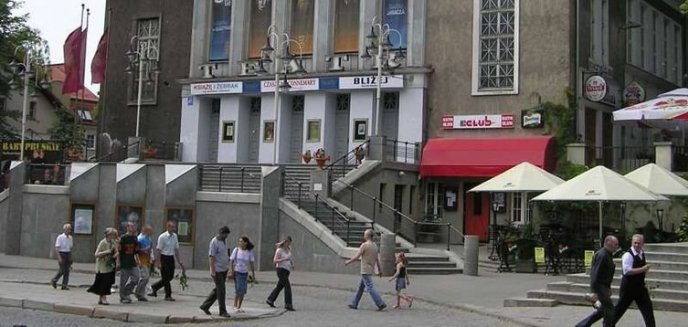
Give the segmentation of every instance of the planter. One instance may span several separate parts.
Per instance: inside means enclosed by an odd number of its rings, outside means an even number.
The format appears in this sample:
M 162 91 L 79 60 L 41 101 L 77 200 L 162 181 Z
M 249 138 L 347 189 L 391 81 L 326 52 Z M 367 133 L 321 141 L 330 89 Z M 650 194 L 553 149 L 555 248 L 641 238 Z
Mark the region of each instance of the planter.
M 302 159 L 305 164 L 309 164 L 312 158 L 312 156 L 302 155 Z
M 323 170 L 326 163 L 329 159 L 330 158 L 315 158 L 316 163 L 319 169 L 322 170 Z
M 148 149 L 144 150 L 144 158 L 148 159 L 152 159 L 156 158 L 157 154 L 157 149 L 153 148 L 152 149 Z

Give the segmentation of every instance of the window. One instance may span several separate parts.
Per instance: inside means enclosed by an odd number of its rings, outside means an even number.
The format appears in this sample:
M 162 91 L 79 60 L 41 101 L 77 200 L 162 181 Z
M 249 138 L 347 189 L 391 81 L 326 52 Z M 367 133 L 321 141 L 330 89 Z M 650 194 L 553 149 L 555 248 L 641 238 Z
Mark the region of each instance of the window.
M 343 53 L 358 52 L 359 14 L 360 4 L 360 0 L 349 0 L 347 1 L 336 1 L 335 15 L 334 20 L 334 53 Z
M 385 183 L 380 183 L 379 186 L 379 194 L 378 198 L 379 208 L 378 207 L 379 212 L 382 212 L 384 200 L 384 197 L 386 185 Z
M 27 118 L 31 119 L 35 119 L 36 117 L 36 112 L 37 104 L 35 101 L 31 101 L 29 107 L 29 111 L 27 114 Z
M 307 123 L 307 134 L 306 141 L 309 142 L 320 142 L 321 128 L 321 121 L 319 120 L 308 120 Z
M 382 94 L 383 99 L 382 104 L 384 109 L 392 110 L 400 108 L 399 107 L 399 92 L 387 92 Z
M 595 64 L 607 66 L 608 64 L 608 37 L 609 31 L 608 27 L 609 23 L 608 10 L 608 4 L 607 0 L 601 0 L 592 2 L 591 25 L 591 33 L 592 37 L 591 44 L 591 59 Z
M 474 29 L 473 56 L 474 60 L 473 69 L 473 95 L 504 94 L 518 94 L 518 50 L 519 0 L 474 0 Z
M 209 58 L 210 61 L 214 61 L 229 60 L 229 47 L 231 27 L 231 0 L 214 0 L 212 6 L 212 17 L 211 36 Z
M 523 223 L 522 214 L 522 207 L 523 203 L 522 198 L 522 194 L 517 192 L 513 193 L 512 194 L 512 212 L 511 216 L 512 218 L 512 222 L 517 223 Z
M 80 110 L 77 110 L 79 117 L 82 121 L 92 121 L 93 119 L 93 118 L 90 111 L 88 110 L 82 109 L 78 109 Z
M 413 213 L 413 205 L 415 198 L 414 200 L 415 186 L 413 185 L 411 185 L 409 191 L 409 200 L 408 211 L 409 215 L 412 215 Z
M 267 30 L 271 23 L 272 1 L 249 1 L 251 4 L 251 14 L 249 24 L 248 56 L 248 57 L 253 59 L 260 58 L 261 53 L 261 49 L 266 42 L 267 38 Z
M 292 53 L 299 55 L 299 50 L 302 50 L 302 54 L 312 54 L 313 48 L 314 11 L 315 7 L 315 0 L 292 0 L 291 25 L 290 36 L 300 44 L 301 49 L 296 49 L 299 47 L 293 44 L 292 43 L 291 48 Z
M 140 19 L 136 21 L 136 33 L 139 41 L 136 51 L 141 55 L 138 57 L 143 57 L 146 59 L 139 63 L 144 66 L 139 70 L 138 61 L 130 73 L 129 100 L 129 105 L 136 105 L 138 101 L 139 79 L 141 77 L 141 103 L 146 104 L 155 104 L 157 99 L 158 72 L 159 62 L 159 54 L 160 50 L 159 45 L 160 33 L 159 18 L 152 18 Z
M 392 44 L 392 48 L 407 48 L 407 8 L 408 10 L 407 0 L 386 0 L 383 2 L 382 13 L 382 21 L 383 25 L 387 25 L 392 29 L 396 30 L 399 33 L 394 32 L 390 33 L 390 40 Z
M 86 134 L 85 137 L 86 145 L 87 149 L 91 150 L 95 149 L 95 135 L 93 134 Z
M 675 24 L 674 27 L 675 30 L 674 35 L 675 40 L 674 45 L 674 79 L 675 83 L 679 85 L 683 85 L 682 76 L 682 71 L 683 69 L 682 64 L 683 60 L 682 51 L 682 31 L 679 25 Z

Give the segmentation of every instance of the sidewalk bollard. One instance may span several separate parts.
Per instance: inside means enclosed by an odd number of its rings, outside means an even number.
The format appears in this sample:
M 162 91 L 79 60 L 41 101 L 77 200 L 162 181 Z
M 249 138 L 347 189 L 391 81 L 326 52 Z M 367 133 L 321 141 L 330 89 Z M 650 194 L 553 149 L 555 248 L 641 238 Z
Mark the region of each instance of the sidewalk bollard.
M 464 241 L 464 267 L 463 274 L 467 275 L 476 276 L 478 275 L 478 261 L 479 245 L 478 236 L 472 235 L 466 235 Z
M 380 241 L 380 251 L 379 251 L 381 271 L 384 276 L 392 276 L 395 272 L 395 234 L 382 234 Z

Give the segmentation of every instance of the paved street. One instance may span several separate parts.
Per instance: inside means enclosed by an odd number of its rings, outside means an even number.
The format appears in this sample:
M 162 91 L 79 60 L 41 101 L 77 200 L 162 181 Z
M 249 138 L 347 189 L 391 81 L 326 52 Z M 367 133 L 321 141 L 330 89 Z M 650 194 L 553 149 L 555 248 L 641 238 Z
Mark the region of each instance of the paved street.
M 292 279 L 296 312 L 271 309 L 263 302 L 276 280 L 274 272 L 257 272 L 259 283 L 249 288 L 244 305 L 247 313 L 229 321 L 213 321 L 202 324 L 210 326 L 348 326 L 352 325 L 373 326 L 570 326 L 590 312 L 592 307 L 562 306 L 551 308 L 503 308 L 503 298 L 525 295 L 528 290 L 544 288 L 547 282 L 563 280 L 562 276 L 553 277 L 540 274 L 499 274 L 481 269 L 480 276 L 453 275 L 443 276 L 413 276 L 409 292 L 418 298 L 411 309 L 377 311 L 366 293 L 358 310 L 354 311 L 346 307 L 359 276 L 294 271 Z M 68 291 L 53 290 L 47 282 L 54 273 L 56 266 L 54 260 L 0 255 L 0 299 L 24 299 L 95 308 L 96 297 L 85 292 L 85 288 L 93 281 L 93 264 L 75 264 L 70 283 L 74 286 Z M 148 303 L 129 305 L 118 304 L 116 294 L 110 297 L 111 305 L 106 309 L 132 315 L 151 314 L 175 315 L 205 318 L 197 307 L 212 286 L 206 270 L 189 270 L 189 289 L 181 293 L 177 279 L 172 283 L 177 303 L 164 302 L 159 297 Z M 24 325 L 29 326 L 158 326 L 153 323 L 126 323 L 119 321 L 0 306 L 0 326 Z M 658 326 L 683 326 L 688 314 L 673 312 L 656 312 Z M 638 310 L 629 310 L 618 326 L 644 326 Z M 389 307 L 393 306 L 392 285 L 384 279 L 374 278 Z M 233 298 L 233 286 L 230 282 L 228 286 L 228 304 Z M 284 303 L 281 296 L 276 303 L 278 307 Z

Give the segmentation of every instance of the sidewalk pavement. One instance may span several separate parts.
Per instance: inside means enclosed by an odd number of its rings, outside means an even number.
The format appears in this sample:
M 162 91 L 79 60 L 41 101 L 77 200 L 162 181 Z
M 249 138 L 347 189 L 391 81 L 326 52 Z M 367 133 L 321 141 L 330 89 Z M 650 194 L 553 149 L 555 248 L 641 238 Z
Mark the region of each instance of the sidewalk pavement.
M 48 286 L 50 277 L 58 269 L 55 259 L 33 258 L 0 254 L 0 306 L 12 306 L 45 310 L 95 316 L 104 316 L 125 321 L 174 322 L 207 321 L 208 317 L 199 310 L 198 306 L 213 284 L 206 270 L 186 270 L 192 288 L 180 292 L 178 280 L 172 281 L 173 293 L 178 302 L 165 302 L 159 297 L 144 305 L 119 305 L 117 293 L 108 298 L 112 305 L 105 307 L 95 305 L 97 297 L 84 291 L 93 279 L 94 263 L 75 263 L 70 282 L 75 288 L 68 291 L 54 290 Z M 591 312 L 592 307 L 582 306 L 559 306 L 552 308 L 505 308 L 502 303 L 505 298 L 524 297 L 529 290 L 544 289 L 549 282 L 565 280 L 565 276 L 545 276 L 541 274 L 496 273 L 479 267 L 479 276 L 453 275 L 411 275 L 411 285 L 407 291 L 420 301 L 500 319 L 514 325 L 529 326 L 545 326 L 572 325 Z M 296 271 L 290 277 L 294 288 L 306 286 L 353 292 L 359 281 L 359 275 L 349 275 Z M 246 314 L 236 314 L 230 310 L 233 318 L 260 318 L 281 315 L 284 311 L 280 309 L 272 309 L 261 303 L 251 302 L 248 297 L 244 305 Z M 683 325 L 688 315 L 684 313 L 656 311 L 657 325 L 664 326 Z M 620 322 L 619 326 L 644 326 L 638 310 L 629 310 Z M 260 291 L 277 281 L 274 271 L 256 272 Z M 387 299 L 393 295 L 393 286 L 384 279 L 374 281 Z M 228 284 L 228 307 L 231 307 L 232 287 Z M 216 319 L 217 307 L 211 309 L 213 316 L 209 319 Z M 305 303 L 297 303 L 297 308 L 309 304 Z M 162 312 L 174 312 L 174 315 L 166 315 Z

